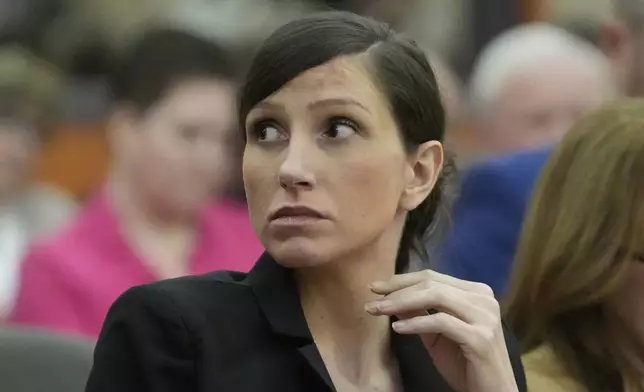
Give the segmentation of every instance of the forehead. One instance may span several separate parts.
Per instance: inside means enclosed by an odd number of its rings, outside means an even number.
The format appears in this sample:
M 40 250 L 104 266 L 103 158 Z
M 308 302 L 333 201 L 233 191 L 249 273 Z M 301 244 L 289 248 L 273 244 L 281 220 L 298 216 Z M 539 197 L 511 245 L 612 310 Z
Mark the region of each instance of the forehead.
M 195 79 L 178 84 L 169 89 L 163 97 L 152 106 L 150 114 L 159 114 L 183 117 L 187 119 L 192 118 L 220 118 L 234 117 L 235 97 L 235 87 L 230 83 L 224 81 L 203 79 L 205 80 L 198 80 Z
M 168 89 L 165 95 L 165 99 L 173 101 L 198 100 L 219 100 L 226 101 L 234 98 L 234 86 L 230 82 L 213 79 L 189 79 L 175 84 Z
M 265 102 L 285 104 L 297 103 L 302 104 L 329 98 L 347 98 L 356 101 L 365 106 L 376 106 L 386 104 L 386 100 L 360 55 L 339 57 L 321 65 L 305 71 L 287 83 L 283 87 L 267 98 Z

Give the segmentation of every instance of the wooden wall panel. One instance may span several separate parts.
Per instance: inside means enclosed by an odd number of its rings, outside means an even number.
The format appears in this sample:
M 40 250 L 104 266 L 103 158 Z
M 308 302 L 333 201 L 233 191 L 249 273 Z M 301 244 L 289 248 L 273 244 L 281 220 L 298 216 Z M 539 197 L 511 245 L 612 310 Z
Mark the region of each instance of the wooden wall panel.
M 529 22 L 541 20 L 543 19 L 547 4 L 547 0 L 520 0 L 522 8 L 522 14 L 524 21 Z
M 36 176 L 39 181 L 57 186 L 71 193 L 80 199 L 84 199 L 92 193 L 102 182 L 107 171 L 109 154 L 107 142 L 105 138 L 102 125 L 70 125 L 61 127 L 44 146 L 37 164 Z

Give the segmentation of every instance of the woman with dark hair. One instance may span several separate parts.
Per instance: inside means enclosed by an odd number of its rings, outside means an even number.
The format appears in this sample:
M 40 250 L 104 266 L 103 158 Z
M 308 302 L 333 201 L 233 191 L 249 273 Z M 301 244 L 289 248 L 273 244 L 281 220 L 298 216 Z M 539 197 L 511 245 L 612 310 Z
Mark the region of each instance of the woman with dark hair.
M 241 92 L 239 113 L 246 140 L 243 163 L 245 187 L 253 226 L 267 251 L 248 274 L 224 272 L 167 281 L 128 290 L 111 308 L 96 349 L 94 367 L 87 385 L 87 392 L 112 391 L 435 391 L 500 392 L 525 391 L 525 380 L 513 343 L 505 339 L 497 303 L 488 287 L 428 271 L 408 272 L 410 253 L 422 250 L 423 238 L 440 203 L 444 115 L 433 73 L 421 49 L 378 22 L 347 13 L 323 13 L 289 23 L 270 36 L 257 53 Z
M 35 244 L 29 252 L 23 264 L 20 290 L 10 322 L 49 328 L 96 338 L 111 304 L 126 290 L 131 287 L 163 279 L 224 269 L 248 271 L 263 250 L 253 232 L 245 206 L 223 200 L 221 194 L 230 170 L 228 160 L 230 135 L 234 126 L 236 68 L 225 51 L 213 43 L 186 32 L 165 28 L 157 28 L 143 34 L 127 51 L 119 63 L 111 84 L 115 100 L 107 131 L 112 156 L 109 173 L 104 185 L 88 203 L 73 222 L 50 238 Z
M 53 66 L 23 47 L 14 45 L 1 45 L 0 50 L 0 322 L 11 313 L 19 287 L 21 263 L 30 244 L 56 232 L 75 216 L 78 208 L 73 197 L 55 187 L 34 181 L 34 171 L 43 143 L 47 141 L 58 113 L 57 101 L 62 79 L 60 73 Z

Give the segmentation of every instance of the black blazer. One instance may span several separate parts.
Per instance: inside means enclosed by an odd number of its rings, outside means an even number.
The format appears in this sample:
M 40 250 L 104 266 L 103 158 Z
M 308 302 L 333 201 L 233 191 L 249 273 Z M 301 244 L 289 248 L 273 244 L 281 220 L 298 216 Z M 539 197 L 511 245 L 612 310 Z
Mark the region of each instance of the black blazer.
M 131 289 L 121 296 L 110 309 L 95 350 L 94 366 L 87 384 L 86 392 L 262 392 L 266 391 L 299 392 L 334 391 L 332 382 L 306 324 L 291 271 L 281 266 L 265 253 L 249 274 L 225 271 L 164 281 Z M 432 392 L 451 391 L 434 366 L 418 336 L 392 334 L 393 349 L 398 361 L 405 391 Z M 524 375 L 515 341 L 507 339 L 514 372 L 522 392 L 526 390 Z

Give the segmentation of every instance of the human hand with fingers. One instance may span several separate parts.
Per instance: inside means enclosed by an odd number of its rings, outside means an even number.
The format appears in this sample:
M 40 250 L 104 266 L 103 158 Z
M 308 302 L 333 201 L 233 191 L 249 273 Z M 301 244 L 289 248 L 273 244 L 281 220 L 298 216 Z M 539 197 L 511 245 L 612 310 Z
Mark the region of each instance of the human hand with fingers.
M 416 334 L 420 336 L 437 369 L 452 388 L 459 392 L 514 392 L 518 389 L 506 345 L 500 313 L 500 307 L 491 290 L 487 285 L 462 280 L 432 271 L 426 270 L 418 272 L 397 275 L 385 282 L 374 282 L 371 287 L 372 292 L 384 296 L 380 300 L 366 304 L 365 308 L 369 314 L 376 316 L 395 316 L 398 320 L 393 323 L 394 332 L 401 334 Z

